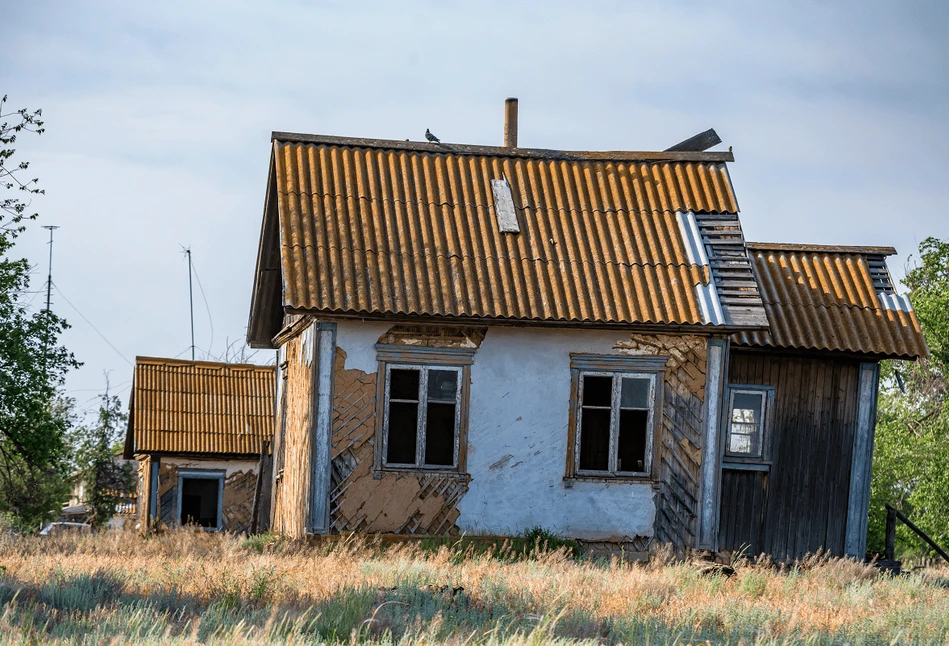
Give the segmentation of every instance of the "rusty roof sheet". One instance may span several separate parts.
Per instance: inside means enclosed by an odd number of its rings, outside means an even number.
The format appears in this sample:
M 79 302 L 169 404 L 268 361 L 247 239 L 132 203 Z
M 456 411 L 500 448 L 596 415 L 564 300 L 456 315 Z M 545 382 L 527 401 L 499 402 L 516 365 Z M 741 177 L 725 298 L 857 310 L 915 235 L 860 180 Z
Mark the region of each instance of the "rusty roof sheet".
M 265 366 L 139 357 L 136 361 L 130 405 L 129 424 L 125 455 L 154 452 L 229 454 L 260 454 L 262 440 L 271 440 L 274 426 L 275 394 L 275 367 Z
M 275 133 L 269 199 L 280 228 L 272 243 L 279 246 L 279 265 L 262 270 L 280 271 L 281 305 L 289 310 L 355 315 L 399 315 L 606 323 L 704 324 L 695 286 L 708 284 L 708 267 L 690 258 L 676 213 L 737 213 L 738 207 L 725 163 L 731 153 L 585 153 L 301 136 Z M 502 233 L 498 225 L 491 180 L 508 181 L 520 233 Z M 255 304 L 263 281 L 259 265 Z M 266 230 L 262 235 L 261 256 L 265 255 Z
M 747 243 L 771 331 L 744 331 L 732 336 L 736 345 L 839 351 L 898 358 L 912 359 L 929 354 L 917 319 L 907 298 L 895 294 L 883 258 L 896 251 L 888 247 L 864 247 Z

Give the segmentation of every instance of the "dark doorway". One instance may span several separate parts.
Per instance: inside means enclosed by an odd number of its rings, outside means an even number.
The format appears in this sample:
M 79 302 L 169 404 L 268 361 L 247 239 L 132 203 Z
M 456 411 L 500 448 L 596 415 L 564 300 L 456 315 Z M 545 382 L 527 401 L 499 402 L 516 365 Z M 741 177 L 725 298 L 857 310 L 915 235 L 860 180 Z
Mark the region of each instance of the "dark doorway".
M 205 478 L 183 477 L 181 481 L 181 510 L 180 521 L 182 525 L 196 525 L 204 528 L 219 529 L 219 504 L 221 481 L 217 478 Z

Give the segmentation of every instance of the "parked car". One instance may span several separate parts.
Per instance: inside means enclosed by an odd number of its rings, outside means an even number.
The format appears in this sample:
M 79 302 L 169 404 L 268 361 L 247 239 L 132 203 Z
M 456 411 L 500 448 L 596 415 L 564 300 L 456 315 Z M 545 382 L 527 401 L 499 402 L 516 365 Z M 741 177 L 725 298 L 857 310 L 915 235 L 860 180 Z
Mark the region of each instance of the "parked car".
M 71 533 L 79 533 L 84 534 L 91 533 L 92 527 L 90 524 L 78 522 L 53 522 L 44 527 L 40 532 L 40 536 L 53 536 Z

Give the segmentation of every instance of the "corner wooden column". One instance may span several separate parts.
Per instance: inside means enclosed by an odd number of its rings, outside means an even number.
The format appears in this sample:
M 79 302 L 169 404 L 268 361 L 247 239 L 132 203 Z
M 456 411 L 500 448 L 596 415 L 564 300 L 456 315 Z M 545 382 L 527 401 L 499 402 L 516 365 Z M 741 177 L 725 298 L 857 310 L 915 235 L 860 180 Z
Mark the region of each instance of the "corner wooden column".
M 727 365 L 729 342 L 725 339 L 710 339 L 708 343 L 705 394 L 705 411 L 701 473 L 700 504 L 700 527 L 697 547 L 701 549 L 716 550 L 718 539 L 719 504 L 720 498 L 719 491 L 721 475 L 721 439 L 722 401 L 727 372 Z
M 859 368 L 857 426 L 854 437 L 845 539 L 845 555 L 862 560 L 865 557 L 873 447 L 875 426 L 879 368 L 878 363 L 861 363 Z
M 314 324 L 314 336 L 316 347 L 316 359 L 313 363 L 313 399 L 311 407 L 313 418 L 311 426 L 313 434 L 311 445 L 311 497 L 309 523 L 309 531 L 313 533 L 324 534 L 329 532 L 329 499 L 331 483 L 331 459 L 333 388 L 333 372 L 336 349 L 336 323 L 318 322 Z

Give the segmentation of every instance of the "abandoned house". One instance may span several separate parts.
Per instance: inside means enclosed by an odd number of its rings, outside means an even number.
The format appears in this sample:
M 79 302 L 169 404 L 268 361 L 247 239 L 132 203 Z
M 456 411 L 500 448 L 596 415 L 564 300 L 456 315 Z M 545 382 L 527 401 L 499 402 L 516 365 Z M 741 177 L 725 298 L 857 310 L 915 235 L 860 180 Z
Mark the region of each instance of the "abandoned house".
M 570 152 L 516 147 L 516 102 L 508 101 L 504 146 L 496 147 L 274 133 L 248 332 L 250 345 L 277 350 L 277 402 L 270 529 L 296 536 L 348 532 L 514 535 L 534 526 L 583 541 L 619 543 L 638 553 L 658 541 L 678 548 L 766 552 L 783 561 L 815 551 L 864 555 L 879 360 L 886 358 L 914 359 L 928 352 L 908 300 L 896 294 L 884 260 L 894 249 L 753 244 L 744 239 L 728 167 L 734 155 L 685 144 L 664 152 Z
M 149 527 L 160 521 L 165 526 L 192 525 L 206 530 L 249 531 L 251 524 L 263 443 L 271 440 L 274 427 L 275 388 L 274 367 L 158 358 L 137 357 L 134 372 L 124 456 L 138 463 L 138 507 L 140 527 Z

